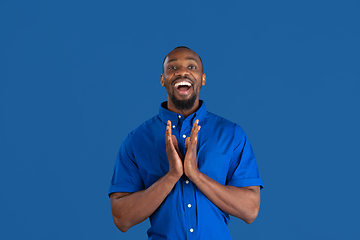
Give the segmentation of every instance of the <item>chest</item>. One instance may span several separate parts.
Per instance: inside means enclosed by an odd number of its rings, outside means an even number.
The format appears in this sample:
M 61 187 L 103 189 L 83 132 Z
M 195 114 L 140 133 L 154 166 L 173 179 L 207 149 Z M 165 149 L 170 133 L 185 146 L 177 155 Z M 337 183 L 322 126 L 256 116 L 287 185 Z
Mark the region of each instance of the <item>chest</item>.
M 218 129 L 213 127 L 209 127 L 205 125 L 200 129 L 197 147 L 197 159 L 199 170 L 211 178 L 222 184 L 225 184 L 232 156 L 233 148 L 233 137 L 227 132 L 222 129 Z M 165 128 L 152 133 L 144 134 L 136 139 L 135 138 L 136 143 L 134 149 L 134 155 L 143 179 L 145 187 L 149 187 L 168 172 L 169 168 L 168 158 L 166 154 L 165 133 Z M 185 143 L 186 138 L 190 136 L 191 132 L 191 127 L 184 126 L 181 128 L 176 127 L 172 129 L 172 134 L 176 136 L 180 152 L 181 151 L 184 155 L 186 154 Z

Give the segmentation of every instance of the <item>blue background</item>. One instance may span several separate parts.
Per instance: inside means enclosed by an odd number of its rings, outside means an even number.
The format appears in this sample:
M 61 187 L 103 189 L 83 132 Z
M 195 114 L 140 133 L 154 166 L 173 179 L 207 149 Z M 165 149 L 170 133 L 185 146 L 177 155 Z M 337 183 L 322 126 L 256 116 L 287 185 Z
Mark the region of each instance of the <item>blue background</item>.
M 163 57 L 177 45 L 187 45 L 203 58 L 207 81 L 199 97 L 205 100 L 208 110 L 241 125 L 250 138 L 265 187 L 262 191 L 260 214 L 253 224 L 248 225 L 232 217 L 229 226 L 233 239 L 359 239 L 359 197 L 357 193 L 359 162 L 360 110 L 360 1 L 354 1 L 95 1 L 19 1 L 1 0 L 0 5 L 0 239 L 146 239 L 148 220 L 123 234 L 113 224 L 107 193 L 118 149 L 125 136 L 143 122 L 158 113 L 159 104 L 166 99 L 166 91 L 160 84 Z

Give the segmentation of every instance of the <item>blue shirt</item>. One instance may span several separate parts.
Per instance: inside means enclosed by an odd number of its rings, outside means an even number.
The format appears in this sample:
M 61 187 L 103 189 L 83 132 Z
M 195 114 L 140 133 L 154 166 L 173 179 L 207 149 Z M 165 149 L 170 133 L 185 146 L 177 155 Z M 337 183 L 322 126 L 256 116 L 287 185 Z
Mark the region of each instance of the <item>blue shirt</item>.
M 200 101 L 201 107 L 194 113 L 186 118 L 179 114 L 166 110 L 166 102 L 162 103 L 159 114 L 147 121 L 130 133 L 122 143 L 116 162 L 109 192 L 134 192 L 146 189 L 167 173 L 169 169 L 168 159 L 166 153 L 165 136 L 167 121 L 170 120 L 172 124 L 172 134 L 176 136 L 180 150 L 185 156 L 185 138 L 190 135 L 193 123 L 198 118 L 201 128 L 199 132 L 197 150 L 197 158 L 199 170 L 211 178 L 224 185 L 229 185 L 238 187 L 255 186 L 263 186 L 258 170 L 257 164 L 250 144 L 244 132 L 240 126 L 207 111 L 204 103 Z M 148 231 L 149 239 L 157 240 L 164 239 L 180 239 L 209 240 L 214 239 L 221 240 L 231 239 L 227 225 L 229 221 L 229 215 L 217 207 L 184 175 L 176 184 L 172 190 L 159 207 L 150 217 L 151 227 Z

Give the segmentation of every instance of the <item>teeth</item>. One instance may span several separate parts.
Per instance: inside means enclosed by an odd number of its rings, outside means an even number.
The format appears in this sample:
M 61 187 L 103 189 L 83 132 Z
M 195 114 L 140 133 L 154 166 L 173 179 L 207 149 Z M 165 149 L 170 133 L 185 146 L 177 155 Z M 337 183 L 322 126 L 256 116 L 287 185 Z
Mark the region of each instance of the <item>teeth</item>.
M 175 87 L 181 86 L 185 85 L 191 87 L 191 83 L 184 81 L 180 82 L 179 82 L 175 84 Z

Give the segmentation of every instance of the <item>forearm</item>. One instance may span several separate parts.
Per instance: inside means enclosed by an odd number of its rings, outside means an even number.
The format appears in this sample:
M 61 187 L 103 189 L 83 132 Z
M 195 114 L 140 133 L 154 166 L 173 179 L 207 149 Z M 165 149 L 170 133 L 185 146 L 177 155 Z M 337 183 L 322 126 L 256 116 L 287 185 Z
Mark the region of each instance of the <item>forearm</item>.
M 242 187 L 242 188 L 226 185 L 225 186 L 215 181 L 206 175 L 200 172 L 196 178 L 192 179 L 194 183 L 206 197 L 218 207 L 225 212 L 231 215 L 241 219 L 245 221 L 246 223 L 250 223 L 254 221 L 258 214 L 260 203 L 260 187 L 256 186 L 252 187 Z
M 168 173 L 160 179 L 147 189 L 125 195 L 120 193 L 114 193 L 110 196 L 111 202 L 111 207 L 114 220 L 115 224 L 121 231 L 126 232 L 130 228 L 135 225 L 140 223 L 148 218 L 160 205 L 170 192 L 178 180 L 179 178 L 175 176 Z

